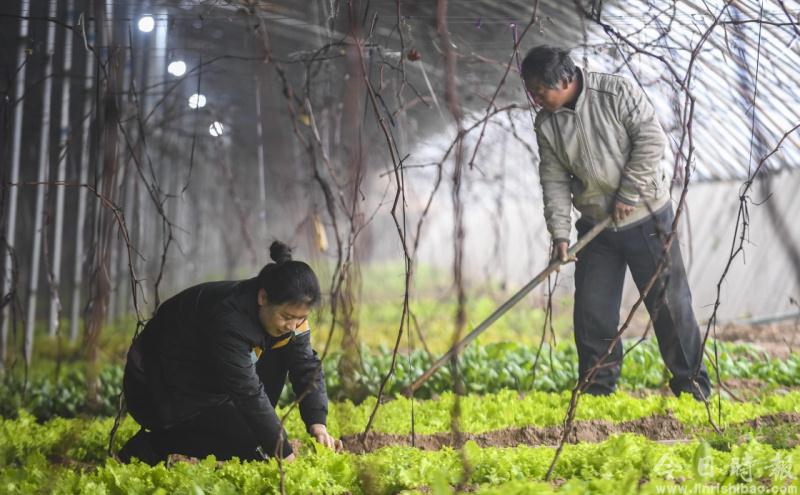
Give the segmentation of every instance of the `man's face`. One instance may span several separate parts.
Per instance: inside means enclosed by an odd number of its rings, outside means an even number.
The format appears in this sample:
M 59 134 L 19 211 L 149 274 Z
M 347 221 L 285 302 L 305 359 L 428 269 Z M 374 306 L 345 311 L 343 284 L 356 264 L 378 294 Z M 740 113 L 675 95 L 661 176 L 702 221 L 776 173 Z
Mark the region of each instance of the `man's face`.
M 259 319 L 264 330 L 271 336 L 276 337 L 293 331 L 305 322 L 311 311 L 311 307 L 306 304 L 295 304 L 289 303 L 273 305 L 267 301 L 265 290 L 260 289 L 258 295 L 258 309 Z
M 535 104 L 550 112 L 552 112 L 562 107 L 570 101 L 569 82 L 563 79 L 557 88 L 552 88 L 535 79 L 526 80 L 526 86 Z

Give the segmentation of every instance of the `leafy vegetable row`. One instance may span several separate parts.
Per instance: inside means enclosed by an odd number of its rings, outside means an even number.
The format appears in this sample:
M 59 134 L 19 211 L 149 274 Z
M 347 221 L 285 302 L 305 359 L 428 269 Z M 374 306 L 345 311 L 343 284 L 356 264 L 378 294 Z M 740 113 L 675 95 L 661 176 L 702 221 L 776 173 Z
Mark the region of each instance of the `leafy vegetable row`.
M 542 483 L 555 451 L 550 447 L 484 448 L 468 442 L 462 453 L 448 449 L 432 452 L 402 447 L 389 447 L 368 455 L 336 454 L 321 447 L 284 466 L 286 493 L 361 493 L 380 494 L 423 488 L 435 494 L 449 493 L 460 481 L 472 486 L 479 485 L 482 493 L 529 493 L 528 489 L 536 486 L 552 492 L 556 486 Z M 714 450 L 702 442 L 668 445 L 656 443 L 634 435 L 622 435 L 598 444 L 566 445 L 554 474 L 555 479 L 568 480 L 559 493 L 585 493 L 587 488 L 613 488 L 612 493 L 630 493 L 639 488 L 641 480 L 650 480 L 643 493 L 655 493 L 658 486 L 671 486 L 674 480 L 688 486 L 709 483 L 715 486 L 739 483 L 775 488 L 798 482 L 800 449 L 781 450 L 753 441 L 736 446 L 727 452 Z M 279 493 L 280 470 L 275 461 L 244 463 L 232 461 L 218 466 L 212 457 L 194 465 L 179 463 L 169 469 L 161 465 L 152 468 L 142 464 L 120 465 L 111 459 L 95 469 L 78 469 L 54 466 L 40 454 L 28 456 L 23 465 L 6 467 L 0 471 L 0 484 L 6 494 L 35 492 L 100 494 L 113 493 L 209 493 L 224 494 Z
M 535 392 L 521 396 L 517 391 L 503 391 L 495 394 L 462 396 L 460 400 L 460 430 L 471 433 L 479 433 L 510 427 L 535 426 L 544 427 L 562 424 L 570 399 L 569 392 L 553 393 Z M 686 394 L 679 398 L 654 395 L 638 398 L 619 392 L 609 396 L 582 396 L 576 415 L 577 420 L 608 420 L 615 423 L 656 415 L 670 414 L 687 427 L 708 425 L 708 412 L 705 405 L 696 401 Z M 453 393 L 443 393 L 437 400 L 413 401 L 401 396 L 380 406 L 373 427 L 375 431 L 408 435 L 411 430 L 411 418 L 413 406 L 415 433 L 426 434 L 451 431 L 451 418 L 455 397 Z M 758 402 L 743 402 L 721 401 L 723 426 L 774 413 L 800 413 L 800 391 L 765 396 Z M 347 402 L 332 404 L 329 425 L 334 434 L 353 434 L 362 432 L 376 399 L 371 398 L 358 406 Z M 710 403 L 714 421 L 718 422 L 718 403 L 716 397 Z M 299 422 L 296 427 L 302 432 Z
M 107 439 L 114 419 L 75 419 L 57 418 L 42 424 L 23 410 L 17 419 L 0 420 L 0 466 L 24 462 L 30 455 L 41 455 L 47 458 L 62 458 L 80 462 L 98 462 L 105 458 Z M 460 427 L 464 432 L 479 433 L 503 428 L 532 425 L 543 427 L 561 424 L 567 408 L 570 394 L 535 392 L 521 397 L 516 391 L 504 391 L 496 394 L 460 397 Z M 680 398 L 653 395 L 640 399 L 618 393 L 607 397 L 583 396 L 577 412 L 577 420 L 602 419 L 618 422 L 669 412 L 688 427 L 708 424 L 706 407 L 685 395 Z M 800 391 L 766 396 L 759 402 L 736 403 L 722 400 L 723 425 L 737 423 L 760 416 L 782 412 L 800 412 Z M 416 434 L 426 434 L 451 431 L 451 413 L 455 398 L 452 393 L 445 393 L 436 400 L 417 400 L 413 402 Z M 357 405 L 347 402 L 330 404 L 329 429 L 335 436 L 356 434 L 363 431 L 375 400 L 374 398 Z M 373 430 L 386 433 L 410 434 L 412 401 L 406 398 L 399 397 L 382 405 L 376 417 Z M 287 418 L 286 427 L 291 438 L 308 438 L 296 408 Z M 117 448 L 139 428 L 131 418 L 125 418 L 117 435 Z M 716 421 L 716 400 L 712 409 Z
M 491 344 L 483 346 L 474 344 L 466 349 L 459 360 L 459 369 L 465 390 L 469 393 L 489 393 L 504 389 L 554 392 L 572 389 L 577 379 L 577 355 L 574 345 L 565 343 L 553 348 L 544 345 L 537 361 L 537 347 L 508 342 Z M 733 378 L 757 379 L 771 385 L 800 386 L 800 354 L 793 354 L 784 359 L 771 358 L 750 345 L 720 342 L 718 348 L 720 374 L 723 380 Z M 624 360 L 619 386 L 629 389 L 662 387 L 667 384 L 669 376 L 661 358 L 656 340 L 650 339 L 636 346 Z M 420 350 L 399 358 L 393 379 L 388 386 L 388 395 L 399 393 L 430 366 L 432 358 Z M 364 354 L 364 370 L 356 379 L 362 384 L 364 397 L 376 395 L 382 378 L 390 367 L 391 353 L 385 349 L 378 353 Z M 451 370 L 442 368 L 430 378 L 416 395 L 423 398 L 454 389 Z M 330 396 L 340 400 L 350 398 L 342 385 L 336 365 L 336 358 L 325 362 L 326 379 Z M 634 343 L 627 341 L 624 346 L 628 348 Z
M 577 377 L 577 358 L 573 345 L 562 345 L 552 349 L 546 347 L 542 350 L 534 374 L 537 348 L 513 343 L 470 346 L 460 360 L 459 369 L 466 393 L 475 394 L 491 393 L 506 389 L 524 392 L 537 391 L 554 392 L 571 390 Z M 25 408 L 42 420 L 57 416 L 72 417 L 87 411 L 84 374 L 74 367 L 60 379 L 57 386 L 50 376 L 34 378 L 24 391 L 22 383 L 11 375 L 0 387 L 0 416 L 11 417 L 21 408 Z M 736 378 L 760 379 L 767 385 L 800 386 L 800 355 L 794 354 L 785 359 L 770 359 L 761 354 L 750 345 L 720 344 L 719 368 L 723 379 Z M 392 354 L 387 350 L 370 353 L 365 349 L 363 355 L 364 369 L 354 377 L 355 389 L 344 387 L 338 368 L 339 355 L 333 355 L 323 363 L 330 399 L 361 401 L 376 396 L 382 378 L 389 369 Z M 625 359 L 620 386 L 627 389 L 662 387 L 669 379 L 655 342 L 650 340 L 636 347 Z M 430 365 L 431 358 L 421 350 L 398 359 L 396 371 L 385 392 L 389 396 L 398 394 Z M 99 408 L 92 409 L 91 414 L 111 415 L 115 413 L 116 399 L 121 389 L 122 367 L 106 367 L 101 375 Z M 428 398 L 454 389 L 452 374 L 449 369 L 441 369 L 416 393 L 417 398 Z M 286 403 L 293 398 L 288 386 L 282 402 Z

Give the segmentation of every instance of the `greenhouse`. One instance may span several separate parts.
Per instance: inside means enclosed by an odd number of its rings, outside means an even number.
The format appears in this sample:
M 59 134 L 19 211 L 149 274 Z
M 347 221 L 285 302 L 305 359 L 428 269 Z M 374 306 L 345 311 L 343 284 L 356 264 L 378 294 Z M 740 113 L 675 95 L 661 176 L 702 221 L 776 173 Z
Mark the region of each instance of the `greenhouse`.
M 313 0 L 13 0 L 0 3 L 0 285 L 0 493 L 185 494 L 380 494 L 401 493 L 566 494 L 800 494 L 800 222 L 792 218 L 800 209 L 800 5 L 794 0 L 532 0 Z

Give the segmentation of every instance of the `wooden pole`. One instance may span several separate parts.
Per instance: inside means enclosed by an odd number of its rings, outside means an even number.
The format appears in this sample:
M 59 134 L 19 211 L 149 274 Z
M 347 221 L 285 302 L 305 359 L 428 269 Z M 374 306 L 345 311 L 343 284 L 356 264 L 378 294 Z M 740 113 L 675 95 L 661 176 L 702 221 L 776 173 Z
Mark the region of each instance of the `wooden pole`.
M 28 293 L 27 318 L 25 323 L 24 348 L 24 356 L 26 364 L 30 365 L 33 351 L 39 276 L 44 222 L 44 203 L 49 173 L 50 136 L 53 58 L 55 49 L 56 22 L 48 22 L 45 57 L 46 61 L 42 104 L 43 108 L 43 114 L 40 135 L 38 173 L 34 223 L 33 244 L 31 255 L 30 275 Z M 49 17 L 54 20 L 57 15 L 57 0 L 50 0 Z
M 521 300 L 532 290 L 548 277 L 551 273 L 560 267 L 563 263 L 558 260 L 552 260 L 547 267 L 498 308 L 465 337 L 456 344 L 444 355 L 432 364 L 430 368 L 421 375 L 403 391 L 405 395 L 411 395 L 443 365 L 453 358 L 459 355 L 475 338 L 486 330 L 496 321 Z M 611 223 L 611 216 L 602 222 L 596 225 L 585 235 L 568 250 L 569 257 L 575 255 L 582 249 L 595 237 Z
M 17 101 L 14 111 L 14 119 L 12 145 L 12 159 L 9 180 L 15 184 L 19 182 L 19 176 L 21 156 L 21 147 L 24 101 L 22 97 L 25 91 L 25 78 L 28 55 L 27 51 L 28 41 L 30 6 L 29 0 L 23 0 L 20 15 L 19 43 L 17 59 L 17 66 L 22 68 L 16 76 L 15 97 Z M 2 290 L 0 297 L 4 297 L 16 289 L 12 275 L 13 269 L 13 260 L 12 251 L 15 245 L 16 222 L 19 186 L 9 187 L 9 197 L 6 228 L 6 241 L 7 245 L 4 249 L 4 272 L 2 282 Z M 8 331 L 10 327 L 10 319 L 12 302 L 3 307 L 2 322 L 0 326 L 0 376 L 4 372 L 7 353 Z
M 60 156 L 57 168 L 56 200 L 54 208 L 55 216 L 53 240 L 52 265 L 52 276 L 49 321 L 49 336 L 54 338 L 59 327 L 59 318 L 62 307 L 60 295 L 60 288 L 63 236 L 65 189 L 68 156 L 67 147 L 71 150 L 73 145 L 68 139 L 70 118 L 69 112 L 70 108 L 73 34 L 72 30 L 65 28 L 65 46 L 63 66 L 64 79 L 62 89 L 59 152 Z M 67 22 L 73 23 L 75 10 L 74 0 L 68 0 L 67 7 Z
M 75 239 L 75 254 L 73 268 L 73 280 L 70 325 L 70 341 L 76 343 L 79 332 L 81 301 L 81 291 L 83 282 L 84 266 L 86 254 L 84 248 L 84 233 L 86 221 L 87 199 L 88 190 L 84 187 L 79 187 L 78 194 L 78 210 L 75 219 L 76 230 Z M 95 61 L 91 51 L 86 52 L 83 117 L 81 139 L 81 159 L 79 169 L 79 184 L 87 184 L 89 179 L 91 131 L 91 118 L 90 113 L 92 109 L 93 96 L 91 92 L 94 84 L 94 75 Z M 86 35 L 90 44 L 95 45 L 94 21 L 85 18 L 84 22 Z

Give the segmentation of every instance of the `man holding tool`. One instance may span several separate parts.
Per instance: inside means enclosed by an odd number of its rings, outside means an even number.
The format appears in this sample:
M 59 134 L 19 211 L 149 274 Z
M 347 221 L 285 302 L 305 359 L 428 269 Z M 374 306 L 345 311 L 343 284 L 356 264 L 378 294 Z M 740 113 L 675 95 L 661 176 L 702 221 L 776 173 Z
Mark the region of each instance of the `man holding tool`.
M 581 379 L 596 371 L 585 392 L 602 396 L 613 392 L 620 374 L 623 352 L 621 343 L 617 341 L 604 365 L 592 370 L 608 349 L 618 330 L 620 306 L 626 266 L 630 269 L 636 285 L 641 292 L 655 273 L 664 253 L 664 241 L 671 230 L 674 214 L 670 200 L 669 178 L 661 163 L 666 138 L 650 103 L 639 87 L 624 77 L 592 72 L 576 67 L 565 49 L 542 45 L 529 51 L 522 63 L 522 76 L 535 104 L 540 107 L 535 123 L 540 159 L 539 171 L 543 194 L 545 219 L 553 241 L 553 257 L 563 262 L 576 260 L 575 283 L 574 327 Z M 667 264 L 644 301 L 652 320 L 663 359 L 671 373 L 670 388 L 677 395 L 685 391 L 700 400 L 709 396 L 710 380 L 702 360 L 703 352 L 699 329 L 691 305 L 691 296 L 678 242 L 673 242 L 667 253 Z M 586 245 L 578 259 L 568 254 L 572 204 L 582 215 L 576 224 L 579 238 L 611 214 L 612 223 Z

